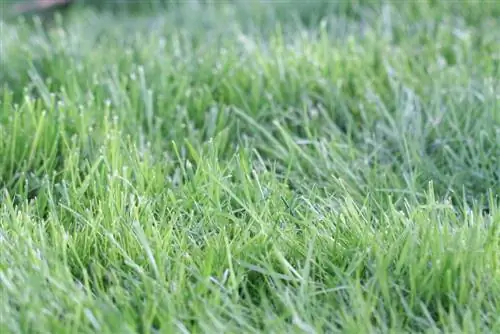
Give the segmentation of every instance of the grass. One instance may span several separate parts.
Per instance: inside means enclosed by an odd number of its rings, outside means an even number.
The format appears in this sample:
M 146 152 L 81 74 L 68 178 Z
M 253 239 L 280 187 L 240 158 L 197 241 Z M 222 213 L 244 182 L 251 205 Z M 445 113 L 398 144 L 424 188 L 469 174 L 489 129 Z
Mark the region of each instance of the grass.
M 41 22 L 1 21 L 0 124 L 0 326 L 2 333 L 218 333 L 222 332 L 307 333 L 500 332 L 500 208 L 500 42 L 500 2 L 363 2 L 228 1 L 224 2 L 179 2 L 162 11 L 145 6 L 140 11 L 113 13 L 103 8 L 79 5 L 43 30 Z

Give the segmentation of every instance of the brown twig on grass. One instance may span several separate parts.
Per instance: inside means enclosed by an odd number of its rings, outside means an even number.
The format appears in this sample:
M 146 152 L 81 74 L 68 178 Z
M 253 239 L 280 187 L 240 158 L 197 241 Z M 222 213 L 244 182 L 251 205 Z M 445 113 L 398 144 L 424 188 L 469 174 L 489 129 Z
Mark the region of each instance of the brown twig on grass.
M 43 11 L 51 9 L 56 9 L 60 7 L 65 7 L 71 4 L 75 0 L 36 0 L 29 3 L 18 4 L 14 7 L 14 11 L 19 14 L 26 14 L 24 13 Z

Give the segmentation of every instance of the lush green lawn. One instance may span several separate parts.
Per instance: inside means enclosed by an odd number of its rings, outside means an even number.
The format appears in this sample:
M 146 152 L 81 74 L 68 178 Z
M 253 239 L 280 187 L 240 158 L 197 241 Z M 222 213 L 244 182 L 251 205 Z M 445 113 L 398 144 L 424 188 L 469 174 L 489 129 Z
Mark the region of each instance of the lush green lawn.
M 346 2 L 238 1 L 207 4 L 189 2 L 163 10 L 143 8 L 134 14 L 116 14 L 93 7 L 78 6 L 47 28 L 10 20 L 0 23 L 0 333 L 251 333 L 500 332 L 500 315 L 500 1 L 416 1 L 354 5 Z

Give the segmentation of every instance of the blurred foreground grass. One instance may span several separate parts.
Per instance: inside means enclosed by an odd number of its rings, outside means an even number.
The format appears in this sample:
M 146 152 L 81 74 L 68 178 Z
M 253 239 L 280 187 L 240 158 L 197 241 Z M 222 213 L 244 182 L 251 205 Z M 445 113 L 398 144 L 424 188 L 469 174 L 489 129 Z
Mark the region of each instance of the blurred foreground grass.
M 44 30 L 39 22 L 1 21 L 0 122 L 0 325 L 4 332 L 294 332 L 350 332 L 357 333 L 423 331 L 467 332 L 500 330 L 500 291 L 498 243 L 500 175 L 499 3 L 495 2 L 387 2 L 271 1 L 190 2 L 142 4 L 127 12 L 80 2 Z

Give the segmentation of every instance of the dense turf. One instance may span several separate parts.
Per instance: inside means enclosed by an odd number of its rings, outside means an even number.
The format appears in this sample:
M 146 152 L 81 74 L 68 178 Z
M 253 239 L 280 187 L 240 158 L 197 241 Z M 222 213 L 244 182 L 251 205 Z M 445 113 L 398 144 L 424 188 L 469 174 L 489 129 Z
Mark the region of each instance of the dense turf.
M 350 333 L 500 331 L 500 109 L 500 2 L 434 1 L 357 4 L 325 1 L 321 2 L 249 1 L 170 5 L 167 9 L 116 14 L 91 6 L 75 8 L 46 27 L 11 21 L 1 23 L 0 118 L 0 327 L 2 333 L 156 333 L 183 332 Z

